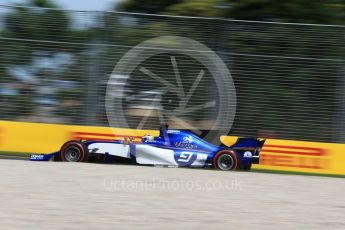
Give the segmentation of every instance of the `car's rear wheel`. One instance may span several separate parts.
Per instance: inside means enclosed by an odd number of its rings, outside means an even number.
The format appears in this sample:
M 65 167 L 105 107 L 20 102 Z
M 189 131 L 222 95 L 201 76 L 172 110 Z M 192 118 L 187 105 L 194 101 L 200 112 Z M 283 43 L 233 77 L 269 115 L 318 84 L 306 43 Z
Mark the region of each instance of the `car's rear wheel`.
M 60 157 L 62 161 L 71 162 L 86 162 L 88 159 L 88 151 L 86 147 L 82 142 L 78 141 L 70 141 L 68 142 L 67 142 L 61 147 L 60 152 Z
M 213 167 L 220 170 L 226 171 L 235 170 L 238 168 L 239 160 L 239 159 L 235 151 L 229 150 L 220 150 L 214 157 L 212 163 Z

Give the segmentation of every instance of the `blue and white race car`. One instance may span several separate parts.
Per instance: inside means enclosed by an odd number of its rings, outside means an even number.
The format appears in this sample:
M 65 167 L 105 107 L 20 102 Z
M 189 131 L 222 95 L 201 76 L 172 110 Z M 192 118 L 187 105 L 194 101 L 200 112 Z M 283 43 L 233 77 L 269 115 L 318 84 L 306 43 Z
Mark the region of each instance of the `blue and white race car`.
M 133 163 L 143 165 L 186 167 L 209 167 L 225 171 L 242 169 L 243 170 L 249 170 L 254 163 L 259 163 L 259 157 L 260 151 L 266 141 L 255 138 L 238 138 L 235 144 L 231 146 L 217 146 L 207 142 L 190 132 L 190 131 L 161 128 L 159 136 L 155 137 L 150 135 L 143 136 L 140 143 L 133 143 L 130 138 L 126 138 L 122 141 L 117 140 L 111 141 L 92 141 L 94 140 L 80 141 L 74 140 L 64 143 L 59 151 L 49 154 L 32 154 L 29 160 L 38 161 L 47 161 L 51 160 L 71 162 L 83 162 L 100 160 L 107 161 L 117 159 L 126 159 Z

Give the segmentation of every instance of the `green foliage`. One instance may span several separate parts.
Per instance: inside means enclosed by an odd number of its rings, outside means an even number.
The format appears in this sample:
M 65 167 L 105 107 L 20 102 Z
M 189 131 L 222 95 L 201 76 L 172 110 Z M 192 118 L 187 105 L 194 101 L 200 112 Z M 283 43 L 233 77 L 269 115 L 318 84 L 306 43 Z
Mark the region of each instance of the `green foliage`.
M 177 4 L 182 2 L 182 0 L 168 0 L 170 1 L 164 0 L 153 0 L 155 1 L 149 0 L 125 0 L 119 3 L 116 7 L 116 9 L 120 11 L 133 12 L 145 13 L 154 14 L 158 14 L 165 11 L 166 8 L 172 5 Z
M 234 3 L 232 8 L 227 12 L 226 16 L 237 19 L 256 20 L 265 20 L 291 22 L 317 23 L 324 24 L 341 24 L 341 7 L 344 3 L 337 5 L 331 4 L 337 1 L 308 0 L 291 0 L 287 1 L 265 0 L 241 0 Z
M 190 1 L 185 1 L 181 3 L 175 4 L 168 7 L 167 7 L 163 13 L 178 15 L 198 16 L 209 17 L 222 17 L 223 13 L 221 9 L 217 8 L 217 5 L 221 3 L 221 1 L 219 0 L 188 0 Z
M 56 8 L 56 5 L 50 0 L 31 0 L 31 2 L 29 2 L 30 7 L 31 6 L 45 8 Z
M 160 0 L 156 1 L 142 0 L 124 0 L 117 9 L 123 11 L 147 13 L 159 14 L 160 13 L 189 16 L 216 17 L 223 17 L 227 18 L 248 20 L 294 22 L 314 23 L 325 24 L 345 24 L 345 3 L 340 0 L 330 0 L 326 1 L 320 0 L 291 0 L 287 1 L 267 0 L 194 0 L 168 1 Z
M 5 35 L 8 37 L 17 38 L 38 40 L 61 41 L 65 38 L 69 31 L 70 21 L 65 12 L 59 10 L 53 9 L 34 9 L 22 7 L 17 7 L 16 9 L 5 16 Z M 51 6 L 47 1 L 40 0 L 38 5 L 44 5 Z M 47 2 L 46 4 L 41 3 L 43 2 Z

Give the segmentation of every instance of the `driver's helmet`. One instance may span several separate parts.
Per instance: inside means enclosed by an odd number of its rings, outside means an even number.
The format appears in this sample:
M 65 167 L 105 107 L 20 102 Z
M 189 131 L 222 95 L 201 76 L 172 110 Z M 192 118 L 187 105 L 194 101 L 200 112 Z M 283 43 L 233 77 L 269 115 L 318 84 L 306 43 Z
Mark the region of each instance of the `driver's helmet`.
M 155 140 L 153 139 L 155 138 L 151 135 L 144 135 L 142 139 L 143 142 L 147 142 Z

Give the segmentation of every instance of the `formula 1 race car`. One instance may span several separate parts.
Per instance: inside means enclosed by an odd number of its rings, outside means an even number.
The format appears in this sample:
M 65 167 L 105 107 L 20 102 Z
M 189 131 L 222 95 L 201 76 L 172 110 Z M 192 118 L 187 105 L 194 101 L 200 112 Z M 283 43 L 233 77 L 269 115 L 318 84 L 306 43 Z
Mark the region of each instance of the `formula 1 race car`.
M 259 163 L 259 153 L 264 144 L 265 140 L 260 140 L 256 138 L 238 138 L 235 144 L 229 147 L 223 145 L 217 146 L 209 143 L 200 138 L 189 131 L 161 128 L 159 136 L 155 137 L 148 135 L 143 136 L 140 143 L 133 143 L 130 138 L 126 138 L 122 141 L 117 140 L 111 141 L 92 141 L 94 140 L 80 141 L 74 140 L 66 142 L 59 151 L 49 154 L 32 154 L 29 160 L 38 161 L 48 161 L 52 159 L 57 161 L 80 162 L 94 161 L 96 159 L 101 159 L 105 161 L 116 159 L 127 159 L 136 164 L 145 165 L 165 166 L 186 167 L 210 167 L 221 170 L 249 170 L 253 163 Z

